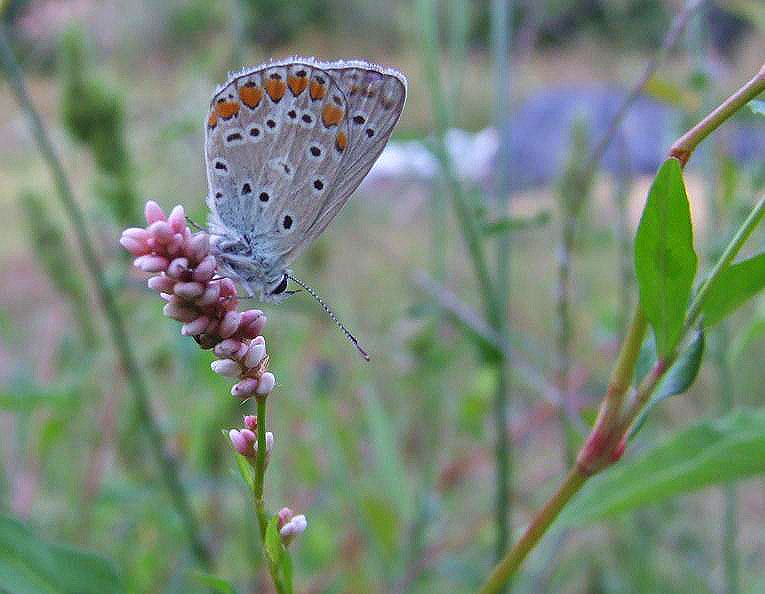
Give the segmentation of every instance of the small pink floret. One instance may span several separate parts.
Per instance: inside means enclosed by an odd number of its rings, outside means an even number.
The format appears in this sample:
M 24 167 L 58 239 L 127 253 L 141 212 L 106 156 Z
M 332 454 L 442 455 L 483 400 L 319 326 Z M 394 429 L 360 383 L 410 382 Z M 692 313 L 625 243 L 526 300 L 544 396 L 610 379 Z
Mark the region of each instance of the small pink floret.
M 271 393 L 275 385 L 275 378 L 273 374 L 269 372 L 264 372 L 260 378 L 257 389 L 256 391 L 258 395 L 265 396 Z
M 228 310 L 221 321 L 219 329 L 219 335 L 224 339 L 232 336 L 238 329 L 241 314 L 235 310 Z
M 193 336 L 198 335 L 205 331 L 208 326 L 210 321 L 208 317 L 204 316 L 201 316 L 190 322 L 183 325 L 181 329 L 181 334 L 185 336 Z
M 258 380 L 251 378 L 246 378 L 234 385 L 231 390 L 231 395 L 238 398 L 249 398 L 255 393 L 258 386 Z
M 165 219 L 165 216 L 160 206 L 154 201 L 147 201 L 144 211 L 147 222 L 149 225 L 157 221 Z
M 176 205 L 171 212 L 167 220 L 168 222 L 176 233 L 182 233 L 186 226 L 185 214 L 184 209 L 182 205 Z
M 175 284 L 173 291 L 176 295 L 184 299 L 192 300 L 200 296 L 204 293 L 205 289 L 204 284 L 197 282 L 179 282 Z

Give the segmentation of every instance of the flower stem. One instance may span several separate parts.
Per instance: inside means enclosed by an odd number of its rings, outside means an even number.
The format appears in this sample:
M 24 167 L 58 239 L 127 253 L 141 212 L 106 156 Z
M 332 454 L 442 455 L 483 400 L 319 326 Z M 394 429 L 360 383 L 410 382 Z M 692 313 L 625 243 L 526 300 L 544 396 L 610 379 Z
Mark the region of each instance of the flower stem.
M 266 454 L 266 396 L 257 396 L 257 442 L 258 446 L 256 454 L 254 494 L 255 498 L 256 512 L 258 520 L 261 537 L 264 542 L 268 521 L 264 499 L 264 478 L 266 466 L 265 462 Z
M 548 501 L 526 530 L 522 537 L 508 554 L 494 569 L 488 580 L 478 594 L 497 594 L 523 561 L 567 503 L 581 488 L 589 477 L 574 465 L 556 493 Z
M 698 144 L 732 115 L 758 95 L 765 90 L 765 65 L 763 65 L 759 72 L 749 81 L 695 126 L 673 144 L 670 150 L 670 156 L 677 158 L 683 167 L 687 162 Z

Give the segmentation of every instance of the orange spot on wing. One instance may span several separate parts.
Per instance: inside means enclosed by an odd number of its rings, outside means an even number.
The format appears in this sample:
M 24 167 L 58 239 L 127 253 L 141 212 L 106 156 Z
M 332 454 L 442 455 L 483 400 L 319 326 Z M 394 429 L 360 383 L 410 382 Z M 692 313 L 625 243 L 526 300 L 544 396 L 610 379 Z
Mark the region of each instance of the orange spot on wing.
M 336 138 L 335 147 L 339 152 L 343 152 L 347 145 L 347 138 L 346 134 L 342 131 L 338 131 Z
M 263 91 L 253 83 L 245 83 L 245 85 L 239 89 L 239 96 L 242 102 L 250 109 L 255 109 L 260 102 L 263 95 Z
M 237 115 L 241 106 L 238 101 L 234 100 L 219 99 L 215 106 L 215 110 L 220 117 L 224 119 L 229 119 L 233 116 Z
M 304 91 L 308 84 L 307 78 L 303 77 L 297 77 L 290 76 L 288 79 L 288 85 L 293 95 L 294 96 L 298 96 Z
M 325 86 L 317 81 L 313 80 L 310 84 L 309 94 L 312 100 L 317 100 L 323 98 L 326 92 Z
M 275 102 L 278 102 L 284 96 L 286 89 L 286 85 L 283 80 L 275 79 L 269 79 L 265 84 L 265 89 L 270 98 Z
M 210 129 L 214 129 L 216 127 L 217 123 L 217 115 L 215 111 L 216 110 L 212 110 L 209 115 L 208 117 L 207 124 Z
M 337 125 L 341 122 L 344 114 L 344 110 L 343 109 L 333 105 L 325 105 L 322 111 L 322 120 L 326 128 Z

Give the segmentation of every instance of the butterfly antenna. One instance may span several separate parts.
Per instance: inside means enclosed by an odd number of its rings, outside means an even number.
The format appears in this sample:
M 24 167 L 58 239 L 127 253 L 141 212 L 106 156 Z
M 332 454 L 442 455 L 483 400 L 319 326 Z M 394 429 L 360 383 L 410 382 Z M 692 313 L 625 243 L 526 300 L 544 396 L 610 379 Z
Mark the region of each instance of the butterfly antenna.
M 358 341 L 352 333 L 339 321 L 334 313 L 314 290 L 298 279 L 287 273 L 288 278 L 303 288 L 321 305 L 324 310 L 361 354 L 366 361 L 371 361 L 370 357 L 364 349 L 360 345 Z

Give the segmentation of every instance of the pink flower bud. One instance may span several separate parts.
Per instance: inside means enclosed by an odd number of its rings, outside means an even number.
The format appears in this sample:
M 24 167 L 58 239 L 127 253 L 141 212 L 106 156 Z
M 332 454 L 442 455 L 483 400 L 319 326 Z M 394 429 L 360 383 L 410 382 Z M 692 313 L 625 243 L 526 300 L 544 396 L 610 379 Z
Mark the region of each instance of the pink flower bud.
M 264 372 L 260 378 L 256 392 L 258 395 L 265 396 L 271 393 L 275 385 L 275 379 L 274 375 L 270 372 Z
M 188 248 L 189 254 L 194 261 L 199 262 L 207 256 L 209 251 L 209 236 L 205 233 L 198 233 L 190 237 L 188 244 Z
M 205 290 L 204 284 L 197 282 L 177 282 L 174 287 L 173 292 L 180 297 L 188 300 L 192 300 L 201 296 Z
M 166 293 L 171 293 L 176 282 L 168 277 L 164 275 L 157 275 L 149 278 L 147 282 L 148 287 L 153 290 Z
M 125 229 L 122 233 L 122 237 L 129 237 L 144 244 L 149 238 L 149 234 L 147 230 L 143 228 L 136 227 Z
M 256 391 L 258 384 L 258 380 L 251 378 L 246 378 L 233 385 L 231 389 L 231 395 L 241 399 L 250 398 Z
M 239 325 L 240 315 L 242 315 L 234 309 L 227 311 L 222 320 L 219 329 L 219 335 L 223 338 L 229 338 L 235 333 Z
M 205 316 L 200 316 L 194 320 L 183 325 L 181 329 L 181 334 L 184 336 L 192 336 L 200 334 L 206 330 L 209 324 L 209 318 Z
M 196 304 L 200 306 L 207 306 L 215 304 L 218 300 L 220 296 L 220 284 L 217 282 L 212 282 L 207 285 L 205 292 L 196 300 Z
M 170 262 L 166 272 L 169 277 L 176 279 L 180 279 L 184 272 L 188 270 L 189 263 L 187 258 L 183 257 L 179 257 L 174 259 Z
M 243 311 L 238 331 L 240 335 L 246 338 L 254 338 L 261 334 L 267 320 L 266 316 L 259 310 L 254 309 Z
M 257 417 L 254 415 L 246 415 L 243 420 L 245 427 L 255 432 L 257 428 Z
M 212 278 L 215 272 L 217 264 L 214 256 L 210 255 L 204 257 L 196 267 L 193 274 L 193 280 L 201 282 L 207 282 Z
M 211 367 L 214 372 L 227 377 L 239 377 L 241 374 L 241 368 L 237 361 L 230 359 L 222 359 L 211 362 Z
M 174 233 L 170 225 L 166 221 L 160 220 L 150 224 L 147 230 L 152 237 L 161 244 L 168 244 L 173 239 Z
M 165 271 L 168 267 L 168 261 L 165 257 L 150 255 L 146 255 L 138 257 L 134 261 L 134 265 L 145 272 L 154 273 Z
M 171 212 L 167 220 L 170 225 L 175 233 L 181 233 L 186 226 L 185 214 L 184 209 L 182 205 L 176 205 Z
M 220 342 L 215 346 L 214 351 L 215 354 L 220 357 L 230 357 L 236 353 L 240 349 L 242 342 L 236 339 L 227 339 Z
M 149 225 L 157 221 L 165 219 L 165 215 L 159 205 L 154 201 L 147 201 L 145 208 L 145 215 L 147 222 Z
M 129 251 L 132 255 L 137 256 L 144 254 L 148 251 L 148 247 L 146 243 L 133 238 L 128 236 L 123 235 L 120 239 L 119 242 L 122 247 Z
M 290 508 L 284 507 L 278 512 L 277 527 L 280 529 L 285 525 L 291 520 L 293 516 L 293 512 Z
M 232 296 L 236 296 L 237 292 L 235 283 L 228 277 L 224 277 L 220 282 L 221 288 L 221 296 L 227 297 Z
M 166 304 L 163 309 L 164 315 L 174 319 L 185 323 L 193 321 L 199 317 L 199 313 L 193 309 L 180 306 L 180 305 L 171 302 Z
M 307 521 L 303 514 L 293 516 L 291 520 L 284 525 L 279 531 L 282 542 L 285 546 L 288 546 L 296 536 L 304 532 L 307 527 Z
M 171 241 L 167 244 L 166 249 L 169 255 L 174 256 L 178 255 L 184 252 L 184 248 L 185 242 L 182 234 L 176 233 Z
M 239 453 L 244 456 L 250 457 L 254 456 L 253 441 L 249 440 L 247 435 L 244 434 L 245 430 L 240 431 L 232 428 L 229 433 L 229 437 L 233 446 L 237 451 Z
M 266 348 L 265 343 L 253 340 L 248 349 L 243 361 L 246 368 L 255 368 L 266 355 Z

